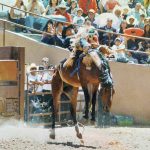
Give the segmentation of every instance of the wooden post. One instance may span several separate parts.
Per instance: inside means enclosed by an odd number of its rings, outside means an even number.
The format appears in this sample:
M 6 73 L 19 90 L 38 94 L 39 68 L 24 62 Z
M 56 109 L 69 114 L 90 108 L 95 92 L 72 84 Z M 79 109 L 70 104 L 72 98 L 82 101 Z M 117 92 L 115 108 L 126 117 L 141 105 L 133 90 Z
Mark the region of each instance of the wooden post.
M 5 35 L 6 23 L 7 22 L 3 21 L 3 46 L 5 46 Z
M 19 56 L 18 60 L 19 58 L 19 91 L 20 105 L 20 119 L 23 120 L 24 120 L 24 89 L 25 75 L 25 64 L 24 66 L 25 62 L 25 48 L 21 47 L 16 48 L 18 49 L 18 55 L 19 53 L 18 57 Z

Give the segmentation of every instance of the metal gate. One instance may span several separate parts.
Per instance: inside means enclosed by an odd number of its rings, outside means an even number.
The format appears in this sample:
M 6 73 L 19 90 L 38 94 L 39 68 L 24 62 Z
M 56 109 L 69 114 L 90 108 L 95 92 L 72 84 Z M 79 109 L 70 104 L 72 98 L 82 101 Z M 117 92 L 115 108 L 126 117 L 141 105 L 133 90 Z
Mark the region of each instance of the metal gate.
M 24 88 L 24 64 L 24 48 L 12 47 L 0 47 L 0 116 L 6 117 L 12 117 L 12 116 L 18 119 L 22 118 L 23 120 L 24 114 L 24 98 L 23 94 Z
M 52 115 L 51 109 L 46 110 L 42 109 L 42 105 L 43 105 L 40 101 L 41 98 L 42 100 L 46 97 L 44 96 L 49 96 L 49 101 L 53 101 L 52 100 L 51 90 L 50 92 L 36 92 L 34 89 L 32 93 L 29 92 L 28 87 L 28 79 L 29 73 L 27 73 L 26 76 L 26 83 L 27 89 L 25 93 L 26 97 L 25 99 L 26 99 L 25 115 L 25 119 L 29 125 L 36 126 L 50 126 L 51 124 L 51 113 Z M 58 125 L 66 124 L 69 121 L 67 120 L 72 120 L 70 114 L 70 102 L 68 97 L 63 93 L 61 96 L 61 101 L 59 109 L 57 118 L 56 123 Z M 79 91 L 80 95 L 78 96 L 77 109 L 77 119 L 81 119 L 83 108 L 84 103 L 83 98 L 81 95 L 82 91 Z M 38 107 L 34 108 L 36 104 L 36 106 Z M 51 108 L 51 106 L 48 107 Z M 38 72 L 40 71 L 35 71 Z M 46 69 L 45 71 L 47 71 Z M 40 72 L 42 72 L 41 70 Z

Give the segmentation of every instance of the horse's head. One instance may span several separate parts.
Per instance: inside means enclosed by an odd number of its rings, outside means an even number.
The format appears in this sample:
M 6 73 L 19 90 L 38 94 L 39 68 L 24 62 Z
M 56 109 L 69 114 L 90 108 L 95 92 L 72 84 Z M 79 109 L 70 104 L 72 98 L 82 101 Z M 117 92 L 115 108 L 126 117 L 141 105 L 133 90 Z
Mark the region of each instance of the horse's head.
M 113 87 L 113 86 L 109 87 L 101 87 L 100 92 L 100 94 L 102 102 L 102 107 L 104 112 L 109 112 L 112 104 L 112 99 L 115 92 L 114 88 Z

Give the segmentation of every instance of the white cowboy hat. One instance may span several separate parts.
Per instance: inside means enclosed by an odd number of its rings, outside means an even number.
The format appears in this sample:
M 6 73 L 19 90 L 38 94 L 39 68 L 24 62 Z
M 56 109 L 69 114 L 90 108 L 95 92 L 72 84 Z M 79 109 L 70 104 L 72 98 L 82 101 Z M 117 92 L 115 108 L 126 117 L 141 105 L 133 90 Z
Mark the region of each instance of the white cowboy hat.
M 30 70 L 34 68 L 37 69 L 37 67 L 35 63 L 32 63 L 29 67 Z
M 42 61 L 47 62 L 49 62 L 49 58 L 45 57 L 44 58 L 43 56 Z
M 66 4 L 64 3 L 60 3 L 58 6 L 58 8 L 67 8 Z
M 77 8 L 77 12 L 80 11 L 84 12 L 83 11 L 83 9 L 81 8 Z

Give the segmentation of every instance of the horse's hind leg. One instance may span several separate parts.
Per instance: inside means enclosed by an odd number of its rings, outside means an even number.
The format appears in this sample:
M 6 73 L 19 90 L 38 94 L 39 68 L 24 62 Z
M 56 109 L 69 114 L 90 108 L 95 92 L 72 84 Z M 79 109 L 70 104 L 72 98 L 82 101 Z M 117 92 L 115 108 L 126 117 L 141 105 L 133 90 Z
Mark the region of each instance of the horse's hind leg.
M 57 115 L 59 105 L 61 93 L 62 93 L 63 86 L 63 82 L 60 76 L 58 71 L 57 71 L 54 76 L 53 75 L 51 86 L 52 84 L 52 94 L 53 98 L 52 109 L 52 129 L 50 134 L 50 138 L 55 139 L 55 119 Z
M 90 118 L 89 117 L 89 108 L 90 96 L 88 90 L 88 88 L 86 87 L 82 87 L 84 93 L 85 99 L 85 115 L 83 117 L 86 119 Z
M 96 99 L 98 87 L 100 85 L 95 85 L 93 88 L 93 92 L 92 96 L 93 94 L 92 99 L 92 108 L 91 117 L 91 121 L 94 121 L 95 123 L 95 111 Z

